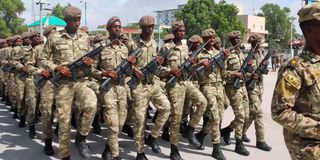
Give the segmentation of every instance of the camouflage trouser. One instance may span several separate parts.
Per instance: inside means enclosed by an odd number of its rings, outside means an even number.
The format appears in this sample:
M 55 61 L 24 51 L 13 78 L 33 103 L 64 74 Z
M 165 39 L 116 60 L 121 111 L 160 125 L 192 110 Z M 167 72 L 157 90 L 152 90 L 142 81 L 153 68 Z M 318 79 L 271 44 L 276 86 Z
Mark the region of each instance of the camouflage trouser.
M 249 118 L 249 105 L 248 94 L 244 83 L 242 81 L 240 89 L 235 89 L 233 86 L 233 84 L 227 84 L 226 87 L 226 91 L 227 95 L 229 98 L 231 107 L 232 107 L 235 117 L 235 119 L 231 122 L 230 127 L 233 129 L 235 129 L 235 138 L 238 139 L 242 139 L 243 133 L 244 124 Z
M 41 119 L 43 135 L 44 139 L 51 139 L 52 137 L 52 120 L 54 115 L 53 113 L 54 95 L 54 88 L 53 84 L 49 81 L 48 80 L 40 91 L 40 100 L 39 109 L 41 113 Z
M 170 112 L 170 103 L 161 87 L 159 86 L 157 82 L 153 84 L 147 85 L 139 84 L 136 89 L 131 91 L 132 102 L 133 106 L 133 111 L 135 119 L 134 128 L 133 127 L 135 143 L 137 153 L 141 153 L 144 152 L 144 145 L 145 127 L 146 113 L 149 105 L 149 101 L 151 101 L 157 109 L 159 113 L 154 126 L 151 131 L 151 136 L 158 139 L 159 133 L 166 122 L 169 116 Z
M 191 120 L 194 114 L 195 114 L 195 110 L 196 108 L 194 106 L 193 99 L 188 97 L 186 97 L 184 105 L 182 117 L 182 121 L 186 122 L 188 121 L 188 117 L 189 115 Z M 198 85 L 197 81 L 191 81 L 194 85 L 195 87 L 199 89 L 199 85 Z
M 292 160 L 319 160 L 320 158 L 320 147 L 319 140 L 299 137 L 299 135 L 295 134 L 288 130 L 284 129 L 283 132 L 284 137 L 286 145 Z
M 229 98 L 226 93 L 225 89 L 224 90 L 224 109 L 226 109 L 230 106 L 230 102 Z M 223 87 L 225 88 L 225 86 Z
M 36 104 L 37 92 L 36 88 L 34 84 L 34 80 L 33 77 L 28 77 L 25 82 L 25 86 L 26 90 L 25 89 L 26 95 L 26 99 L 25 99 L 28 111 L 27 117 L 28 115 L 28 121 L 29 125 L 34 125 L 35 116 L 36 108 Z
M 127 118 L 125 122 L 126 126 L 127 125 L 133 126 L 135 121 L 134 116 L 135 116 L 134 114 L 134 110 L 132 106 L 132 100 L 131 93 L 130 89 L 128 85 L 126 85 L 127 97 L 127 104 L 128 104 L 127 108 L 128 112 L 127 114 Z
M 256 85 L 253 91 L 248 91 L 249 102 L 249 106 L 250 110 L 249 118 L 245 123 L 243 133 L 247 133 L 246 132 L 252 123 L 254 121 L 256 133 L 256 140 L 259 142 L 264 142 L 264 131 L 263 116 L 263 112 L 261 107 L 262 99 L 262 86 L 260 85 Z
M 15 76 L 16 88 L 16 92 L 17 106 L 18 114 L 19 116 L 26 115 L 26 106 L 24 101 L 23 103 L 25 96 L 25 82 L 16 77 Z
M 209 113 L 209 117 L 208 115 L 209 120 L 203 128 L 203 130 L 206 134 L 211 133 L 212 141 L 213 144 L 219 144 L 220 142 L 220 125 L 222 121 L 223 117 L 224 109 L 224 88 L 222 84 L 223 83 L 218 82 L 216 83 L 202 85 L 201 90 L 208 102 L 208 106 L 207 109 Z
M 4 88 L 5 92 L 4 90 L 5 96 L 9 96 L 8 92 L 8 88 L 9 84 L 8 86 L 9 81 L 8 83 L 9 77 L 9 73 L 5 72 L 4 72 L 3 76 L 4 74 L 3 80 L 4 84 Z
M 4 72 L 0 69 L 0 93 L 3 94 L 5 94 L 4 85 L 5 87 L 5 76 Z M 3 95 L 0 95 L 0 97 L 1 96 Z
M 77 109 L 76 110 L 82 115 L 81 122 L 77 124 L 78 132 L 83 136 L 87 136 L 90 130 L 91 125 L 95 115 L 97 108 L 97 98 L 93 90 L 90 87 L 89 89 L 87 80 L 82 79 L 75 82 L 63 81 L 60 87 L 54 89 L 55 98 L 57 110 L 59 115 L 59 151 L 61 157 L 66 157 L 70 155 L 69 145 L 70 143 L 71 135 L 70 130 L 71 132 L 71 120 L 72 106 L 74 101 L 80 105 L 76 105 Z
M 17 97 L 16 92 L 17 86 L 16 88 L 17 84 L 15 82 L 15 75 L 13 73 L 9 73 L 8 80 L 8 89 L 7 87 L 8 91 L 8 93 L 10 104 L 11 102 L 12 107 L 16 108 L 17 104 Z
M 127 100 L 126 87 L 124 86 L 118 85 L 114 85 L 108 92 L 102 91 L 103 101 L 103 115 L 105 122 L 108 127 L 107 138 L 107 142 L 110 148 L 113 157 L 117 157 L 119 154 L 119 147 L 118 138 L 119 134 L 121 131 L 126 119 L 127 115 Z
M 173 88 L 169 88 L 167 89 L 168 95 L 169 101 L 170 99 L 171 109 L 170 130 L 170 143 L 177 146 L 177 145 L 179 141 L 179 136 L 180 126 L 182 118 L 184 103 L 185 99 L 188 98 L 192 99 L 197 109 L 192 117 L 192 118 L 189 123 L 190 127 L 196 128 L 198 125 L 203 115 L 206 110 L 207 104 L 207 102 L 204 96 L 200 91 L 200 90 L 193 85 L 190 81 L 179 81 L 181 82 L 177 82 Z

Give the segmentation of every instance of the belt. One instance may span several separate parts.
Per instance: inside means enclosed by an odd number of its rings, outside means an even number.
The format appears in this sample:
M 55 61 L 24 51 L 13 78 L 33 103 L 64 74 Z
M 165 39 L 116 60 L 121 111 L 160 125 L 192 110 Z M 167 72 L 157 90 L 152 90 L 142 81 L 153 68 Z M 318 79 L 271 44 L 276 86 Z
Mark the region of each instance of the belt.
M 210 83 L 200 84 L 200 86 L 207 86 L 216 87 L 223 86 L 222 82 L 212 82 Z

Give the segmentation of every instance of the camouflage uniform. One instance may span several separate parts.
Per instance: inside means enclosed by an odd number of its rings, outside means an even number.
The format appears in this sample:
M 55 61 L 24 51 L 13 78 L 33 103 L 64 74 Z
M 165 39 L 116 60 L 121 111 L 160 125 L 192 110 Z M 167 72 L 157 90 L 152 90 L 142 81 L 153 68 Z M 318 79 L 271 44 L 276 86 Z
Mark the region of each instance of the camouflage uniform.
M 81 136 L 87 136 L 90 130 L 90 127 L 96 112 L 97 106 L 97 98 L 93 90 L 88 87 L 88 83 L 89 78 L 85 76 L 83 72 L 78 69 L 75 71 L 77 76 L 77 80 L 73 81 L 69 78 L 65 78 L 65 79 L 61 81 L 61 86 L 54 89 L 55 99 L 60 122 L 59 129 L 59 149 L 61 157 L 66 157 L 70 156 L 69 146 L 71 135 L 70 136 L 71 124 L 71 120 L 72 107 L 74 100 L 81 105 L 77 105 L 78 109 L 77 110 L 81 112 L 82 116 L 81 122 L 78 128 L 78 133 Z M 41 64 L 44 68 L 50 72 L 54 72 L 54 71 L 58 65 L 66 65 L 70 63 L 83 56 L 88 52 L 89 48 L 89 38 L 87 34 L 80 31 L 77 31 L 73 38 L 64 29 L 62 31 L 52 34 L 48 39 L 44 47 L 41 57 Z
M 245 84 L 243 80 L 240 80 L 240 85 L 242 86 L 238 89 L 234 88 L 233 84 L 235 79 L 235 78 L 232 73 L 239 72 L 240 68 L 243 63 L 245 58 L 244 54 L 239 50 L 241 49 L 235 49 L 226 59 L 226 71 L 224 74 L 225 80 L 226 78 L 226 88 L 225 86 L 227 96 L 229 97 L 230 104 L 232 107 L 235 117 L 235 119 L 231 122 L 230 127 L 235 130 L 235 138 L 237 139 L 241 139 L 243 134 L 244 123 L 248 120 L 249 116 L 249 104 L 248 95 Z
M 158 113 L 159 113 L 154 126 L 151 131 L 151 136 L 155 139 L 159 138 L 159 133 L 166 122 L 169 116 L 170 112 L 170 103 L 163 90 L 160 86 L 159 79 L 150 74 L 150 84 L 143 83 L 143 78 L 140 83 L 135 90 L 131 90 L 131 94 L 133 107 L 133 112 L 135 116 L 134 131 L 135 144 L 136 148 L 138 154 L 144 152 L 144 141 L 145 123 L 147 110 L 150 102 L 151 101 L 157 109 Z M 151 61 L 157 56 L 157 45 L 156 40 L 152 39 L 148 42 L 146 42 L 141 39 L 137 44 L 138 47 L 145 45 L 142 49 L 142 52 L 138 55 L 136 65 L 135 65 L 139 70 L 146 65 Z
M 291 157 L 294 160 L 316 160 L 320 159 L 320 133 L 319 124 L 320 120 L 319 111 L 320 85 L 320 56 L 306 49 L 299 55 L 288 61 L 279 69 L 278 77 L 273 96 L 271 108 L 272 118 L 281 125 L 283 126 L 283 133 L 285 142 Z M 311 31 L 316 31 L 316 35 L 319 35 L 319 25 L 320 17 L 319 19 L 320 3 L 316 3 L 313 5 L 307 5 L 298 12 L 299 18 L 299 22 L 304 24 L 299 26 L 309 27 Z M 320 42 L 316 37 L 311 37 L 311 32 L 306 30 L 304 34 L 307 40 L 306 45 L 311 41 Z M 308 22 L 311 20 L 317 21 L 317 25 L 307 26 L 309 24 L 303 22 Z M 315 45 L 310 45 L 311 49 Z
M 107 143 L 109 146 L 113 158 L 119 156 L 119 147 L 118 136 L 121 131 L 127 116 L 127 91 L 125 85 L 125 79 L 123 75 L 119 75 L 118 79 L 113 81 L 112 88 L 108 91 L 100 90 L 102 98 L 103 115 L 105 122 L 108 127 L 107 138 Z M 103 50 L 99 56 L 98 61 L 98 68 L 104 71 L 111 71 L 118 66 L 121 62 L 127 58 L 128 54 L 128 50 L 126 46 L 119 41 L 120 45 L 112 45 L 108 46 Z M 101 77 L 101 72 L 98 72 L 97 75 Z
M 16 86 L 15 82 L 14 75 L 15 74 L 7 72 L 5 73 L 6 81 L 6 86 L 5 91 L 6 89 L 6 95 L 9 99 L 9 101 L 14 109 L 17 105 L 16 102 L 16 96 L 15 92 L 14 92 L 16 88 L 15 86 Z M 6 59 L 6 63 L 10 65 L 12 65 L 12 60 L 11 53 L 13 48 L 12 47 L 8 47 L 4 49 L 4 51 L 7 57 Z

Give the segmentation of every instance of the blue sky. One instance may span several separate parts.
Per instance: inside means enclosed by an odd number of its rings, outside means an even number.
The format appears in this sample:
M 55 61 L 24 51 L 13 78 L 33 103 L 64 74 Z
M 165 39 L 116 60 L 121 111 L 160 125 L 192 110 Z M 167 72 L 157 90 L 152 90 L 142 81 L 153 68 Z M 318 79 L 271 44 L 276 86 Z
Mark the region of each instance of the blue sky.
M 110 17 L 115 15 L 120 17 L 120 18 L 124 24 L 128 23 L 137 22 L 141 16 L 148 15 L 154 15 L 154 11 L 158 10 L 169 9 L 177 8 L 177 5 L 187 3 L 187 0 L 87 0 L 87 20 L 88 26 L 90 30 L 95 30 L 98 25 L 105 24 Z M 292 16 L 297 17 L 296 15 L 297 11 L 301 8 L 302 0 L 227 0 L 228 3 L 233 3 L 242 6 L 245 14 L 253 14 L 253 8 L 255 8 L 255 13 L 260 12 L 260 8 L 263 4 L 268 3 L 276 3 L 283 7 L 287 7 L 291 9 L 292 13 Z M 44 7 L 51 8 L 58 3 L 65 5 L 69 3 L 78 7 L 84 10 L 84 3 L 80 3 L 81 0 L 45 0 L 51 4 Z M 26 11 L 21 15 L 26 19 L 25 23 L 28 24 L 32 23 L 32 0 L 21 0 L 25 3 Z M 39 19 L 39 6 L 34 5 L 36 17 L 36 19 Z M 298 26 L 297 19 L 295 22 L 295 26 Z M 48 12 L 45 10 L 44 14 Z M 82 23 L 84 26 L 84 19 Z M 299 32 L 300 29 L 296 27 Z

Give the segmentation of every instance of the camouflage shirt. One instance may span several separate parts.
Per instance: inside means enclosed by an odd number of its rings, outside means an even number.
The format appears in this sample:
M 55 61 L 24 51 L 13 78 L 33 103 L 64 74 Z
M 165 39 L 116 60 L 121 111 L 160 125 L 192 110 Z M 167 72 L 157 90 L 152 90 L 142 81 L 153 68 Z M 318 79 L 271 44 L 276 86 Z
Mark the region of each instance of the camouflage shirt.
M 272 113 L 272 118 L 277 122 L 282 125 L 285 129 L 293 133 L 299 137 L 315 139 L 318 141 L 320 141 L 320 94 L 320 56 L 308 51 L 304 51 L 301 55 L 295 57 L 282 66 L 279 71 L 278 75 L 278 79 L 275 88 L 273 96 L 271 109 Z
M 32 74 L 38 74 L 43 70 L 39 69 L 41 68 L 40 60 L 40 56 L 42 52 L 44 45 L 42 44 L 38 44 L 40 45 L 35 46 L 32 54 L 32 58 L 27 63 L 29 70 Z
M 235 78 L 233 74 L 239 71 L 245 59 L 245 55 L 242 53 L 240 49 L 236 50 L 233 50 L 229 56 L 227 57 L 225 62 L 226 66 L 225 65 L 226 70 L 224 74 L 223 72 L 223 78 L 225 78 L 227 84 L 228 83 L 234 83 Z M 243 80 L 240 80 L 240 82 L 243 82 Z

